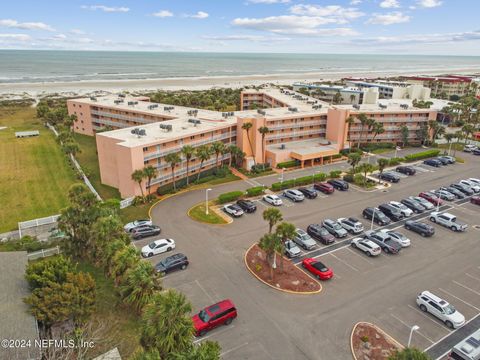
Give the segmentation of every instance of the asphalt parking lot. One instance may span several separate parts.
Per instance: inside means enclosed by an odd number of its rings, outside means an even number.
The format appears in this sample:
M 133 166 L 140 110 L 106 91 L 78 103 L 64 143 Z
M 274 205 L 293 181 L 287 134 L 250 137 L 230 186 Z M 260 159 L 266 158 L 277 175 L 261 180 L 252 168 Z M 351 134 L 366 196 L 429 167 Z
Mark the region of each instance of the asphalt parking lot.
M 186 193 L 160 203 L 152 212 L 154 222 L 162 227 L 162 237 L 173 237 L 177 243 L 174 252 L 182 252 L 189 256 L 191 266 L 186 270 L 168 274 L 164 280 L 165 286 L 175 288 L 185 293 L 192 303 L 195 311 L 225 298 L 231 298 L 238 307 L 239 317 L 229 326 L 216 329 L 197 341 L 212 339 L 220 342 L 224 359 L 350 359 L 349 338 L 353 325 L 358 321 L 369 321 L 375 323 L 402 343 L 406 345 L 411 325 L 417 325 L 421 328 L 413 337 L 412 344 L 424 350 L 450 333 L 449 329 L 435 318 L 421 312 L 416 306 L 415 299 L 418 293 L 427 289 L 449 301 L 469 320 L 480 313 L 480 250 L 478 244 L 480 233 L 473 225 L 480 225 L 479 206 L 468 203 L 448 204 L 451 213 L 470 225 L 466 233 L 457 233 L 435 224 L 436 234 L 431 238 L 425 238 L 402 228 L 397 229 L 411 239 L 412 245 L 396 255 L 383 254 L 373 259 L 348 246 L 348 242 L 328 248 L 321 244 L 310 256 L 317 256 L 336 273 L 331 281 L 321 283 L 324 287 L 320 294 L 308 296 L 289 295 L 272 290 L 256 280 L 246 271 L 243 261 L 244 252 L 267 231 L 268 227 L 261 214 L 269 205 L 260 200 L 256 214 L 247 214 L 224 226 L 208 226 L 196 222 L 185 216 L 188 208 L 204 199 L 205 192 L 200 190 Z M 462 153 L 467 163 L 435 168 L 420 164 L 416 176 L 402 178 L 400 183 L 386 189 L 370 192 L 352 188 L 347 192 L 336 191 L 333 195 L 319 195 L 318 199 L 295 203 L 285 199 L 281 209 L 284 219 L 303 229 L 313 223 L 320 223 L 323 219 L 353 216 L 361 220 L 367 230 L 370 226 L 369 222 L 360 218 L 363 208 L 402 198 L 449 184 L 463 178 L 480 177 L 480 158 Z M 224 192 L 252 187 L 248 182 L 237 182 L 215 187 L 210 195 L 214 196 Z M 153 264 L 171 254 L 163 254 L 149 259 Z M 140 247 L 156 238 L 139 240 L 136 245 Z M 260 183 L 274 181 L 270 178 L 255 180 Z M 390 229 L 399 225 L 394 224 L 386 227 Z

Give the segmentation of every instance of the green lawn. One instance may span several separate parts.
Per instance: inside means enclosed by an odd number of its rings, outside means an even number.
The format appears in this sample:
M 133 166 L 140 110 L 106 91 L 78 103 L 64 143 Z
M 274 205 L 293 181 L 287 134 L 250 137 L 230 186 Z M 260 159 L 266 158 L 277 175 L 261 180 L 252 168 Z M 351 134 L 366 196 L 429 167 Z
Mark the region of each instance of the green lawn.
M 0 127 L 6 126 L 7 128 L 0 131 L 0 233 L 17 229 L 17 222 L 29 220 L 58 214 L 61 209 L 67 206 L 67 192 L 70 186 L 77 181 L 75 173 L 68 163 L 66 158 L 55 141 L 53 133 L 42 125 L 35 117 L 35 109 L 27 107 L 23 108 L 0 108 Z M 40 130 L 40 137 L 15 139 L 14 132 L 23 130 Z
M 94 187 L 103 199 L 116 198 L 120 199 L 120 194 L 118 190 L 112 187 L 102 184 L 100 178 L 100 171 L 98 161 L 97 151 L 95 137 L 79 134 L 75 134 L 75 138 L 81 148 L 81 152 L 75 156 Z
M 208 216 L 205 212 L 205 203 L 202 202 L 191 209 L 190 210 L 188 214 L 191 218 L 198 221 L 207 223 L 212 224 L 225 224 L 228 222 L 214 212 L 211 206 L 209 206 L 209 212 Z

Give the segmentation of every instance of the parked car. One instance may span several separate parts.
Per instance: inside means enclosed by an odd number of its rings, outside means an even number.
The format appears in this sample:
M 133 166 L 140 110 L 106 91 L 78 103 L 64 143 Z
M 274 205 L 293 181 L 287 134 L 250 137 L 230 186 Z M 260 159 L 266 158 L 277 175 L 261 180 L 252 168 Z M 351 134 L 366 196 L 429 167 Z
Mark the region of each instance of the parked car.
M 437 160 L 441 162 L 443 166 L 444 165 L 448 165 L 451 164 L 450 160 L 442 156 L 438 156 L 438 157 L 434 159 Z
M 347 237 L 348 233 L 339 223 L 333 220 L 329 219 L 325 219 L 322 223 L 322 226 L 328 230 L 331 234 L 338 238 Z
M 327 280 L 332 278 L 333 276 L 333 271 L 321 262 L 312 258 L 307 258 L 302 261 L 302 266 L 320 280 Z
M 421 203 L 412 199 L 408 198 L 401 200 L 401 203 L 410 209 L 415 213 L 418 214 L 424 212 L 426 209 Z
M 188 267 L 189 263 L 187 256 L 181 253 L 178 253 L 165 258 L 155 265 L 155 270 L 163 275 L 176 270 L 184 270 Z
M 317 240 L 326 245 L 332 244 L 335 240 L 335 237 L 326 229 L 319 224 L 312 224 L 307 227 L 307 233 L 312 237 Z
M 155 225 L 145 225 L 143 226 L 137 227 L 135 228 L 130 232 L 133 239 L 136 240 L 147 237 L 159 235 L 161 231 L 160 227 Z
M 383 213 L 393 221 L 398 221 L 403 219 L 404 217 L 403 213 L 398 209 L 390 204 L 382 204 L 377 207 L 383 212 Z
M 409 208 L 405 205 L 400 202 L 394 201 L 390 201 L 389 204 L 397 209 L 406 217 L 408 217 L 412 215 L 413 214 L 413 210 Z
M 285 251 L 285 255 L 289 258 L 293 258 L 298 256 L 301 254 L 301 250 L 300 249 L 292 240 L 287 240 L 284 245 Z
M 472 181 L 468 180 L 460 180 L 459 182 L 460 184 L 468 186 L 476 193 L 480 192 L 480 185 L 479 185 Z
M 443 166 L 442 162 L 440 160 L 434 159 L 428 159 L 423 161 L 424 164 L 434 167 L 439 167 Z
M 393 240 L 388 234 L 379 231 L 369 230 L 365 232 L 365 237 L 370 240 L 374 242 L 381 247 L 384 252 L 388 253 L 395 254 L 399 253 L 402 247 L 398 242 Z
M 480 179 L 476 178 L 469 178 L 468 180 L 480 186 Z
M 438 190 L 441 190 L 446 191 L 452 194 L 458 199 L 463 199 L 465 198 L 465 194 L 464 194 L 460 191 L 457 189 L 450 186 L 446 186 L 448 187 L 442 187 Z
M 417 296 L 416 301 L 417 304 L 422 311 L 427 312 L 433 315 L 445 323 L 448 327 L 452 329 L 462 327 L 465 323 L 465 317 L 459 312 L 450 304 L 446 301 L 439 297 L 428 291 L 423 291 Z
M 172 239 L 158 239 L 160 240 L 156 240 L 149 244 L 141 248 L 141 253 L 143 257 L 149 257 L 173 250 L 175 247 L 175 241 Z
M 254 202 L 253 202 L 249 200 L 238 200 L 237 203 L 237 205 L 241 207 L 244 212 L 249 213 L 254 213 L 257 209 L 257 207 Z
M 304 196 L 305 197 L 309 199 L 313 199 L 317 198 L 318 194 L 316 190 L 314 188 L 310 188 L 302 187 L 297 189 L 299 190 L 298 191 L 302 193 Z
M 364 252 L 366 255 L 371 256 L 378 256 L 381 252 L 381 247 L 372 241 L 367 238 L 362 238 L 358 237 L 353 239 L 352 238 L 351 246 L 360 250 Z
M 442 162 L 445 161 L 449 162 L 447 163 L 450 164 L 454 164 L 456 161 L 455 157 L 454 157 L 447 155 L 443 155 L 438 157 Z M 443 158 L 443 161 L 442 160 Z
M 411 199 L 418 202 L 427 210 L 433 209 L 435 207 L 432 203 L 425 199 L 421 197 L 417 196 L 418 197 L 408 197 Z
M 348 217 L 350 218 L 339 218 L 337 221 L 344 229 L 353 234 L 358 234 L 364 231 L 364 227 L 362 223 L 357 219 L 353 217 Z
M 335 190 L 335 188 L 331 185 L 329 183 L 323 182 L 319 182 L 321 183 L 315 183 L 314 185 L 314 189 L 320 191 L 325 194 L 332 194 Z
M 124 226 L 124 230 L 127 232 L 130 232 L 135 228 L 142 226 L 149 225 L 149 226 L 153 225 L 153 224 L 152 220 L 148 219 L 145 219 L 141 220 L 136 220 L 132 222 L 128 223 Z
M 383 229 L 379 231 L 386 233 L 390 236 L 392 240 L 396 241 L 403 247 L 408 247 L 412 244 L 411 243 L 410 239 L 406 237 L 406 236 L 399 232 L 394 230 Z
M 470 198 L 470 202 L 473 204 L 480 205 L 480 196 L 473 196 Z
M 478 148 L 477 148 L 473 150 L 472 153 L 472 154 L 477 156 L 480 155 L 480 149 Z
M 438 196 L 431 192 L 430 192 L 426 191 L 428 192 L 423 192 L 419 193 L 419 197 L 420 197 L 428 201 L 434 205 L 435 206 L 439 206 L 443 204 L 443 202 Z
M 282 199 L 281 199 L 276 195 L 273 194 L 263 195 L 263 200 L 268 203 L 275 206 L 281 206 L 283 203 Z
M 464 223 L 460 222 L 455 215 L 448 213 L 432 212 L 430 215 L 430 220 L 435 223 L 437 223 L 446 227 L 450 228 L 451 230 L 461 232 L 466 231 L 468 226 Z
M 382 211 L 377 208 L 376 208 L 369 207 L 364 209 L 362 214 L 365 219 L 373 220 L 375 223 L 382 226 L 387 225 L 391 223 L 391 221 Z
M 293 189 L 288 189 L 283 192 L 283 197 L 284 195 L 287 199 L 288 198 L 294 202 L 300 202 L 304 200 L 305 198 L 305 196 L 300 191 Z
M 396 169 L 397 172 L 407 175 L 411 176 L 416 174 L 416 169 L 411 166 L 398 166 Z
M 455 188 L 465 194 L 465 195 L 470 196 L 474 194 L 474 193 L 473 189 L 469 186 L 464 184 L 459 183 L 455 183 L 450 185 L 451 187 Z
M 438 196 L 439 198 L 443 200 L 452 201 L 455 199 L 455 195 L 447 191 L 438 189 L 439 190 L 432 190 L 431 192 Z
M 328 183 L 338 190 L 345 191 L 349 189 L 349 185 L 348 182 L 345 181 L 340 179 L 331 179 L 326 182 Z
M 466 146 L 465 144 L 463 151 L 466 152 L 472 152 L 477 149 L 477 146 L 472 144 L 467 144 Z
M 244 213 L 244 212 L 240 206 L 236 204 L 226 204 L 225 206 L 224 204 L 223 210 L 228 214 L 232 216 L 237 218 L 242 216 Z
M 202 310 L 191 318 L 193 323 L 195 336 L 203 336 L 209 331 L 221 325 L 229 325 L 237 316 L 237 311 L 235 306 L 231 300 L 223 300 Z
M 296 234 L 293 240 L 296 243 L 304 249 L 306 250 L 310 250 L 316 246 L 316 243 L 308 233 L 301 229 L 296 229 Z
M 408 230 L 410 230 L 419 234 L 424 237 L 429 237 L 434 235 L 435 231 L 435 230 L 431 225 L 418 221 L 407 220 L 404 226 Z
M 380 174 L 378 175 L 379 179 L 388 181 L 393 183 L 397 183 L 400 181 L 400 177 L 393 172 L 388 171 Z

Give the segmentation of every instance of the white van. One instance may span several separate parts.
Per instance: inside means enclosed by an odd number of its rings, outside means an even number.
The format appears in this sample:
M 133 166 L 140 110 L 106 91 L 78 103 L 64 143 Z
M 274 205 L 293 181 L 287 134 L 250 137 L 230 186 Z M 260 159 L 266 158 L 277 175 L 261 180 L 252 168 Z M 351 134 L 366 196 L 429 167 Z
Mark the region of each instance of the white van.
M 468 337 L 453 347 L 448 357 L 449 360 L 480 360 L 480 329 L 479 329 Z

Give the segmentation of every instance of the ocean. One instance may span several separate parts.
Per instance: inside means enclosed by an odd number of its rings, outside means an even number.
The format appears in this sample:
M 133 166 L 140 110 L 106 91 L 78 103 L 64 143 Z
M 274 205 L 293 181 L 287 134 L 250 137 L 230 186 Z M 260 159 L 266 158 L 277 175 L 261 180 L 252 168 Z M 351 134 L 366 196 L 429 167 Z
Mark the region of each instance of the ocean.
M 112 80 L 186 78 L 223 76 L 227 77 L 255 75 L 269 75 L 319 73 L 329 74 L 342 73 L 360 74 L 365 73 L 419 73 L 427 71 L 449 72 L 449 69 L 480 69 L 480 57 L 426 56 L 322 54 L 205 53 L 133 52 L 79 51 L 0 50 L 0 83 L 31 83 Z

